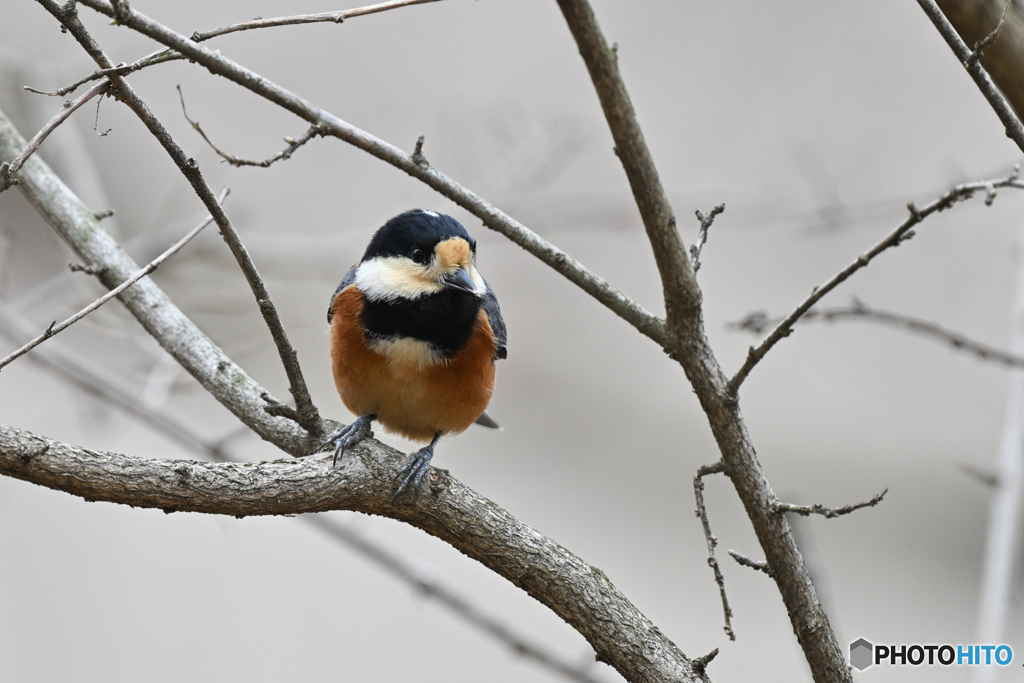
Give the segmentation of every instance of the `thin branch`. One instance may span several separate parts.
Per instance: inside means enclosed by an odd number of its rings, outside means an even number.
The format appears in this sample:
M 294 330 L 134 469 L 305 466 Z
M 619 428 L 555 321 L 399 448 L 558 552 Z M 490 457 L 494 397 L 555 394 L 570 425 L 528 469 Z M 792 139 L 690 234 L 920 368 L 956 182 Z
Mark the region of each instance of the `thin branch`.
M 997 188 L 1008 187 L 1024 190 L 1024 184 L 1018 182 L 1019 165 L 1010 176 L 999 180 L 972 182 L 955 186 L 940 197 L 920 210 L 912 203 L 908 205 L 909 215 L 894 231 L 822 285 L 814 288 L 810 296 L 781 322 L 757 348 L 751 347 L 745 362 L 729 383 L 729 391 L 734 395 L 754 367 L 773 346 L 793 332 L 793 325 L 827 294 L 858 271 L 866 266 L 879 254 L 904 242 L 914 236 L 913 228 L 929 216 L 947 209 L 960 202 L 968 200 L 981 191 L 986 193 L 986 204 L 991 204 Z
M 163 125 L 123 78 L 115 75 L 109 78 L 116 88 L 119 99 L 129 106 L 161 144 L 186 178 L 217 223 L 221 234 L 240 267 L 253 293 L 276 346 L 289 381 L 289 388 L 295 402 L 301 426 L 315 436 L 320 436 L 322 427 L 321 419 L 308 391 L 294 348 L 290 343 L 279 316 L 262 279 L 229 218 L 217 201 L 194 159 L 188 158 Z M 79 19 L 74 5 L 61 5 L 54 0 L 38 0 L 41 4 L 66 27 L 101 68 L 110 68 L 114 65 L 94 40 Z M 116 17 L 120 22 L 130 10 L 126 4 L 118 7 Z
M 701 251 L 707 239 L 708 232 L 716 217 L 725 210 L 725 204 L 720 204 L 712 209 L 710 213 L 706 215 L 699 209 L 695 210 L 696 217 L 700 223 L 700 227 L 696 241 L 690 248 L 690 256 L 694 274 L 696 275 L 700 267 L 700 263 L 699 259 Z
M 514 631 L 499 620 L 477 607 L 467 598 L 451 587 L 439 582 L 416 565 L 350 529 L 321 516 L 298 516 L 301 522 L 312 526 L 337 542 L 350 548 L 449 609 L 455 614 L 479 628 L 521 655 L 581 683 L 593 683 L 593 679 L 577 666 L 568 663 Z M 65 352 L 57 346 L 49 346 L 29 357 L 86 392 L 97 396 L 188 449 L 205 453 L 212 460 L 226 462 L 231 460 L 225 453 L 226 438 L 215 442 L 206 441 L 186 425 L 169 416 L 165 411 L 152 410 L 144 406 L 135 395 L 120 387 L 114 379 L 100 375 L 87 365 Z M 0 305 L 0 334 L 10 334 L 10 330 L 28 330 L 30 324 Z
M 120 23 L 178 51 L 214 73 L 230 80 L 320 127 L 321 134 L 334 136 L 392 165 L 424 183 L 480 219 L 485 226 L 500 233 L 554 269 L 664 348 L 672 348 L 673 342 L 662 321 L 576 260 L 474 193 L 410 154 L 350 124 L 255 73 L 152 20 L 129 7 L 119 18 Z M 82 0 L 78 3 L 109 16 L 113 16 L 113 8 L 104 0 Z
M 919 4 L 952 50 L 955 56 L 966 69 L 1004 126 L 1006 133 L 1017 145 L 1024 152 L 1024 127 L 1014 111 L 992 80 L 978 59 L 972 60 L 972 51 L 964 42 L 934 0 L 918 0 Z
M 64 106 L 28 143 L 19 155 L 10 163 L 6 162 L 0 163 L 0 193 L 18 182 L 16 175 L 31 155 L 37 151 L 46 137 L 62 123 L 75 111 L 93 97 L 107 92 L 110 85 L 109 81 L 95 85 L 72 102 L 67 102 Z
M 682 325 L 692 323 L 699 313 L 701 297 L 684 245 L 677 229 L 675 216 L 661 181 L 618 67 L 617 49 L 608 46 L 592 8 L 586 0 L 557 0 L 582 57 L 599 99 L 615 144 L 615 151 L 621 161 L 647 233 L 661 278 L 666 310 L 666 321 L 670 330 L 678 330 Z
M 199 42 L 228 33 L 252 29 L 304 23 L 329 22 L 340 23 L 346 19 L 372 14 L 415 4 L 422 4 L 439 0 L 397 0 L 359 8 L 341 11 L 264 20 L 260 19 L 231 25 L 209 31 L 193 33 L 192 40 Z M 69 85 L 52 92 L 45 91 L 28 86 L 23 86 L 26 91 L 49 96 L 63 96 L 72 92 L 85 83 L 108 76 L 124 76 L 154 65 L 170 61 L 185 59 L 184 55 L 169 48 L 164 48 L 138 60 L 130 65 L 122 64 L 111 68 L 101 69 Z
M 204 32 L 195 32 L 191 37 L 197 42 L 204 41 L 213 37 L 241 31 L 291 25 L 326 22 L 339 24 L 348 19 L 386 11 L 412 5 L 435 2 L 439 0 L 393 0 L 393 1 L 347 10 L 311 14 L 297 15 L 267 19 L 258 18 L 251 21 L 233 24 Z
M 720 461 L 711 465 L 702 466 L 697 472 L 693 481 L 695 498 L 697 507 L 696 515 L 701 521 L 708 549 L 708 565 L 712 568 L 716 583 L 719 587 L 724 616 L 724 630 L 729 639 L 735 641 L 735 635 L 731 625 L 731 618 L 733 614 L 728 602 L 723 576 L 716 558 L 715 551 L 717 544 L 717 538 L 712 534 L 703 497 L 704 484 L 703 477 L 712 474 L 724 472 L 724 464 Z
M 111 299 L 117 296 L 147 275 L 156 270 L 159 265 L 199 234 L 203 229 L 214 220 L 209 216 L 163 253 L 128 279 L 69 318 L 59 324 L 53 323 L 40 335 L 7 356 L 0 360 L 0 369 L 83 318 L 99 308 Z M 222 202 L 229 192 L 225 189 L 218 201 Z
M 772 506 L 777 514 L 791 512 L 803 516 L 808 516 L 814 514 L 821 515 L 829 519 L 848 514 L 866 507 L 873 507 L 880 503 L 888 491 L 888 487 L 880 493 L 866 501 L 837 508 L 827 508 L 819 504 L 805 506 L 776 502 Z
M 1013 368 L 1024 368 L 1024 356 L 1015 355 L 975 341 L 959 333 L 948 330 L 937 324 L 902 314 L 882 310 L 870 307 L 856 299 L 854 304 L 848 307 L 838 307 L 822 309 L 812 309 L 805 314 L 799 322 L 804 323 L 816 321 L 832 322 L 846 320 L 867 320 L 905 329 L 928 337 L 975 356 L 980 360 L 993 362 Z M 756 312 L 750 314 L 743 319 L 728 326 L 734 329 L 761 334 L 771 326 L 780 323 L 781 318 L 771 318 L 763 312 Z
M 726 551 L 738 564 L 760 571 L 770 576 L 774 575 L 766 561 L 757 561 L 750 558 L 737 551 L 731 549 Z
M 213 143 L 202 129 L 198 121 L 195 121 L 188 116 L 181 87 L 179 84 L 177 88 L 181 103 L 183 115 L 193 128 L 224 161 L 236 167 L 253 166 L 267 168 L 277 161 L 289 159 L 296 150 L 320 133 L 319 127 L 315 125 L 311 126 L 299 139 L 284 138 L 288 146 L 284 150 L 262 161 L 252 161 L 239 158 L 222 151 Z

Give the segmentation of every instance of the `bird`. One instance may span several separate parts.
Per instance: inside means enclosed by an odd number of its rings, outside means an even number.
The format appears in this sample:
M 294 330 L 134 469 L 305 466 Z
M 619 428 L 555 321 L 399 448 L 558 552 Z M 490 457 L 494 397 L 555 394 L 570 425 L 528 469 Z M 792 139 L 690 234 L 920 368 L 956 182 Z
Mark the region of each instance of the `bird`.
M 410 455 L 397 476 L 397 487 L 392 502 L 406 490 L 416 491 L 430 464 L 439 438 L 462 432 L 475 422 L 494 429 L 499 426 L 485 412 L 495 387 L 495 361 L 507 358 L 507 332 L 495 293 L 476 270 L 476 242 L 456 218 L 429 210 L 413 209 L 392 217 L 374 233 L 360 261 L 347 271 L 331 298 L 327 318 L 330 328 L 330 354 L 335 385 L 344 404 L 358 418 L 329 437 L 320 450 L 333 446 L 335 467 L 345 451 L 371 435 L 374 420 L 393 433 L 428 444 Z

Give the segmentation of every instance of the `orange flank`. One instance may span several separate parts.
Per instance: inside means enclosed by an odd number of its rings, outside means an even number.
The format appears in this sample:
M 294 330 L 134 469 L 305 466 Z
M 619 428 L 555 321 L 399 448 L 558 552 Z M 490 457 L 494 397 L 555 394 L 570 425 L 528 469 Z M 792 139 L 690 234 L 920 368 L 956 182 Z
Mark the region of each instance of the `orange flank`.
M 336 387 L 346 407 L 356 416 L 375 415 L 384 428 L 413 440 L 429 441 L 437 434 L 459 433 L 469 427 L 485 410 L 493 392 L 495 381 L 494 355 L 495 351 L 494 335 L 484 311 L 480 311 L 475 329 L 468 343 L 451 358 L 427 362 L 410 354 L 385 355 L 372 349 L 361 331 L 362 295 L 356 285 L 351 285 L 334 297 L 331 333 L 331 358 Z

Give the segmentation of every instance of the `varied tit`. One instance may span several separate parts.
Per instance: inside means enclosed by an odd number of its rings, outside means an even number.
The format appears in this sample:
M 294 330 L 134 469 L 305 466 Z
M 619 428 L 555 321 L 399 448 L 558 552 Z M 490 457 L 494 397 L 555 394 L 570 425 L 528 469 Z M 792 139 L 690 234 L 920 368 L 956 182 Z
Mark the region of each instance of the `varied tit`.
M 476 243 L 456 219 L 432 211 L 412 210 L 391 218 L 373 236 L 360 262 L 348 271 L 332 296 L 327 318 L 331 328 L 331 356 L 335 384 L 345 406 L 359 418 L 330 437 L 323 447 L 334 445 L 335 465 L 346 450 L 370 434 L 373 419 L 389 430 L 413 440 L 430 442 L 410 456 L 399 474 L 396 498 L 410 485 L 416 489 L 427 470 L 440 436 L 462 432 L 475 422 L 490 427 L 498 427 L 485 413 L 495 383 L 495 360 L 506 358 L 506 330 L 494 292 L 475 269 Z

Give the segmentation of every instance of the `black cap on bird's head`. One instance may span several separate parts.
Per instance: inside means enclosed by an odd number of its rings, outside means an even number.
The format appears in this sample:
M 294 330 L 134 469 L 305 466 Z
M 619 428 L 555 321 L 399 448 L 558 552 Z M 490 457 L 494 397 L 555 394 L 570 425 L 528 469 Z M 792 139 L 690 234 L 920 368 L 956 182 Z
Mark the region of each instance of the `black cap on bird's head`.
M 451 216 L 421 209 L 414 209 L 402 213 L 390 219 L 375 232 L 361 260 L 362 263 L 374 257 L 401 256 L 411 257 L 417 248 L 429 255 L 438 243 L 453 238 L 462 238 L 467 244 L 475 255 L 476 243 L 459 221 Z
M 462 292 L 480 297 L 486 292 L 486 285 L 475 269 L 476 243 L 459 221 L 450 216 L 420 209 L 415 209 L 395 216 L 378 229 L 372 238 L 357 268 L 356 281 L 363 294 L 374 300 L 412 299 L 445 291 Z

